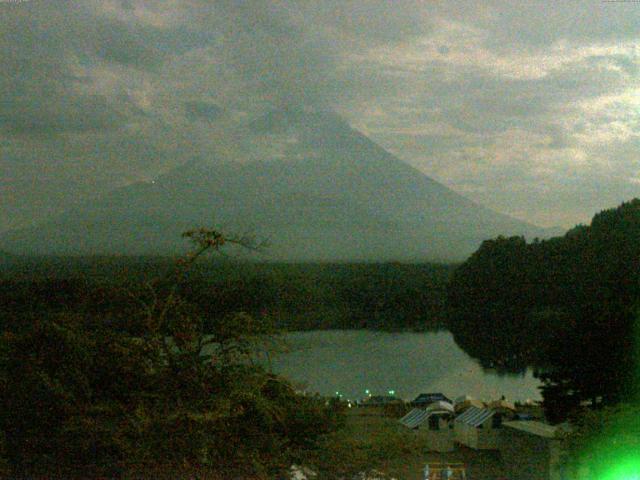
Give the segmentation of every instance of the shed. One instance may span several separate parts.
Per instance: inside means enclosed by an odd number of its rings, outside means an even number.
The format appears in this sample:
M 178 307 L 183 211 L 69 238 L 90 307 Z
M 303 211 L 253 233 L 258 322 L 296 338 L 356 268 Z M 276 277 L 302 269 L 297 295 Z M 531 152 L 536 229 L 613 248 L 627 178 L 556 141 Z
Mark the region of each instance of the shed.
M 453 407 L 450 403 L 444 402 L 435 402 L 425 409 L 414 408 L 406 415 L 399 420 L 400 423 L 409 428 L 414 429 L 418 429 L 426 425 L 429 430 L 435 431 L 448 428 L 450 421 L 453 417 Z
M 449 452 L 454 450 L 452 425 L 453 413 L 453 407 L 445 402 L 436 402 L 426 409 L 421 409 L 415 408 L 399 420 L 402 425 L 427 438 L 426 442 L 430 451 L 445 452 Z
M 454 403 L 454 408 L 456 413 L 460 414 L 467 410 L 471 406 L 481 409 L 485 407 L 484 403 L 479 400 L 467 395 L 464 395 L 457 398 Z
M 521 480 L 558 480 L 562 477 L 559 465 L 561 449 L 561 442 L 558 436 L 559 428 L 537 421 L 515 421 L 511 422 L 504 422 L 499 441 L 499 447 L 505 466 L 511 478 L 517 478 Z
M 508 401 L 503 398 L 503 399 L 492 401 L 487 404 L 487 409 L 494 411 L 494 425 L 497 426 L 505 421 L 509 421 L 514 419 L 516 414 L 516 408 L 514 404 Z
M 455 432 L 455 440 L 459 443 L 478 450 L 482 449 L 489 450 L 493 450 L 498 449 L 498 435 L 502 426 L 501 416 L 496 416 L 496 411 L 471 406 L 463 413 L 455 418 L 454 426 Z
M 414 408 L 412 410 L 399 420 L 400 423 L 408 428 L 413 429 L 419 428 L 427 419 L 430 413 L 423 409 Z

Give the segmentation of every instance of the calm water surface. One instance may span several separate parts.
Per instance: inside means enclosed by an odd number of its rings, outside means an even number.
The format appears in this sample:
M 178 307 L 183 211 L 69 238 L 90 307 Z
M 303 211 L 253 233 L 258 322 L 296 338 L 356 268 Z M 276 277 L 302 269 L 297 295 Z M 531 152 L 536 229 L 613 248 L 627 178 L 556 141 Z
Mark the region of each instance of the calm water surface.
M 390 390 L 395 390 L 397 396 L 406 399 L 411 399 L 421 392 L 442 392 L 452 399 L 460 395 L 467 394 L 486 400 L 498 398 L 503 394 L 510 400 L 540 399 L 539 382 L 530 371 L 523 375 L 502 376 L 484 370 L 455 344 L 452 334 L 448 332 L 426 333 L 389 333 L 366 331 L 335 331 L 315 331 L 287 333 L 284 337 L 291 351 L 272 358 L 272 369 L 296 382 L 304 382 L 308 391 L 328 395 L 343 394 L 344 398 L 357 399 L 364 397 L 366 388 L 373 394 L 385 394 Z

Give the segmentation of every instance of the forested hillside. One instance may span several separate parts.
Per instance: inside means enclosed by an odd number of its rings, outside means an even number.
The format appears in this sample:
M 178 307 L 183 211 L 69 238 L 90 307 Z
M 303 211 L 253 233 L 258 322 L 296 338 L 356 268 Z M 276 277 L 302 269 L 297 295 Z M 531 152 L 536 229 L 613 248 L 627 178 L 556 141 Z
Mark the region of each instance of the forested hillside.
M 183 282 L 195 260 L 207 251 L 218 250 L 231 240 L 216 232 L 197 231 L 197 249 L 177 262 L 161 283 L 143 283 L 138 290 L 121 289 L 119 296 L 112 297 L 118 287 L 100 289 L 96 284 L 65 280 L 26 284 L 26 289 L 11 291 L 17 285 L 3 284 L 0 324 L 0 478 L 253 478 L 258 479 L 281 478 L 290 466 L 315 447 L 321 436 L 336 429 L 341 422 L 340 405 L 297 393 L 287 380 L 265 370 L 257 360 L 273 330 L 268 323 L 239 311 L 229 313 L 211 325 L 183 295 Z M 123 300 L 123 308 L 114 310 L 114 302 Z M 33 300 L 31 306 L 24 302 L 30 295 Z
M 520 370 L 529 365 L 537 366 L 545 382 L 544 395 L 548 407 L 558 412 L 567 412 L 581 401 L 612 403 L 631 396 L 637 354 L 634 331 L 634 321 L 639 304 L 640 284 L 640 200 L 635 199 L 614 209 L 604 211 L 596 215 L 589 226 L 577 226 L 562 237 L 528 243 L 522 237 L 498 238 L 484 243 L 454 274 L 448 288 L 449 326 L 461 346 L 485 365 L 510 370 Z
M 454 267 L 445 265 L 384 263 L 380 264 L 278 264 L 206 260 L 194 267 L 181 287 L 181 295 L 194 306 L 210 326 L 233 312 L 242 311 L 267 320 L 278 328 L 292 330 L 351 328 L 432 330 L 446 328 L 445 309 L 445 285 Z M 148 294 L 148 280 L 161 291 L 169 286 L 160 278 L 173 267 L 170 259 L 141 257 L 51 258 L 24 258 L 6 265 L 0 276 L 0 318 L 13 312 L 52 312 L 72 310 L 84 316 L 108 316 L 114 322 L 125 321 L 139 310 L 137 298 Z

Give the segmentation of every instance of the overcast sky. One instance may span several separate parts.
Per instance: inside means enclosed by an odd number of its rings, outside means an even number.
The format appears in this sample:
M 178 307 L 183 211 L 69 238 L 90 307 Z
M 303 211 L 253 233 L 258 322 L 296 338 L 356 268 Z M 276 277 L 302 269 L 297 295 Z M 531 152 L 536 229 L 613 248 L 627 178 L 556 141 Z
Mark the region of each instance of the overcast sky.
M 497 210 L 543 226 L 568 226 L 588 221 L 595 212 L 640 195 L 640 3 L 633 1 L 405 1 L 325 0 L 311 1 L 151 0 L 0 0 L 0 230 L 32 223 L 103 192 L 138 180 L 148 180 L 189 158 L 218 156 L 228 127 L 274 107 L 296 105 L 335 110 L 357 128 L 402 159 L 469 198 Z

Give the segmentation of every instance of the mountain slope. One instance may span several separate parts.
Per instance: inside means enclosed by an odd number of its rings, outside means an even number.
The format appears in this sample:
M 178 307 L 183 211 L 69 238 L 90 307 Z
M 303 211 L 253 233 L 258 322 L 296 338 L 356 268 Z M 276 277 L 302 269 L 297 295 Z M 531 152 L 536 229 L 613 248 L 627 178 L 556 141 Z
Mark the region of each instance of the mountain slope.
M 0 246 L 12 252 L 74 254 L 108 254 L 175 253 L 185 249 L 178 234 L 189 227 L 215 225 L 232 232 L 251 232 L 270 239 L 271 247 L 265 254 L 266 258 L 296 260 L 443 260 L 461 259 L 477 248 L 482 240 L 499 234 L 510 235 L 544 236 L 544 231 L 473 203 L 394 157 L 331 113 L 295 111 L 275 111 L 237 131 L 238 146 L 234 156 L 242 161 L 208 162 L 193 160 L 150 183 L 139 183 L 117 190 L 95 202 L 73 210 L 39 227 L 6 233 L 0 237 Z

